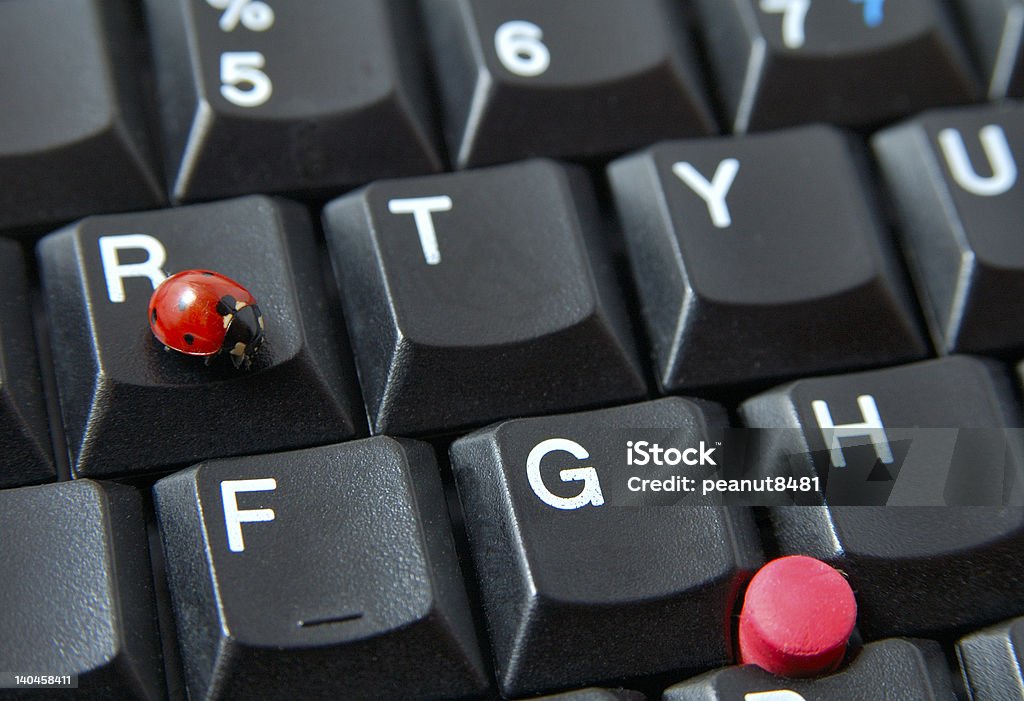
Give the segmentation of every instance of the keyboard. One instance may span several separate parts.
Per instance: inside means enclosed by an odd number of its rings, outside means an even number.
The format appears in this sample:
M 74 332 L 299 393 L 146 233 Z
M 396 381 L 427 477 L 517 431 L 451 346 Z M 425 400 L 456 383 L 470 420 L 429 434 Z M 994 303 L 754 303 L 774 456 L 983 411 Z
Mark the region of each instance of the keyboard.
M 1024 0 L 0 0 L 0 604 L 0 698 L 643 701 L 1013 701 L 1024 690 Z M 766 672 L 739 651 L 746 586 L 768 561 L 807 555 L 842 573 L 856 597 L 856 624 L 839 665 L 807 675 Z

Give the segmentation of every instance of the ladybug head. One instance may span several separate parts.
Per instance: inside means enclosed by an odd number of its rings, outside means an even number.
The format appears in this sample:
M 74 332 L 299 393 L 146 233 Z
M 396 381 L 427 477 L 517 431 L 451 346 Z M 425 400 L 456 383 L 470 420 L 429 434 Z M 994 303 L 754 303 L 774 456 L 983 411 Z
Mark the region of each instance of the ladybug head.
M 262 315 L 257 304 L 249 304 L 238 309 L 231 315 L 225 330 L 225 337 L 221 350 L 229 355 L 235 368 L 249 369 L 255 356 L 261 347 L 264 337 L 264 324 Z

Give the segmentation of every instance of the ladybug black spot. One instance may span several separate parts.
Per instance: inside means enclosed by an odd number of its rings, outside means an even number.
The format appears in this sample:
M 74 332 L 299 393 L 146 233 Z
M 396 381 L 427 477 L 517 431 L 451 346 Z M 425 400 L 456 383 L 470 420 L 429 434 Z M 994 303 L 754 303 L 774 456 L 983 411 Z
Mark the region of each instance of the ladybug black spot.
M 191 334 L 184 334 L 184 340 L 187 345 L 191 345 L 194 343 L 195 339 L 193 335 Z
M 217 313 L 221 316 L 226 316 L 229 314 L 234 313 L 236 309 L 237 301 L 232 295 L 224 295 L 218 303 L 216 307 Z
M 151 319 L 154 324 L 157 320 L 157 313 L 156 309 L 153 309 L 151 313 Z
M 213 273 L 209 271 L 201 271 L 201 274 L 204 276 L 213 276 Z

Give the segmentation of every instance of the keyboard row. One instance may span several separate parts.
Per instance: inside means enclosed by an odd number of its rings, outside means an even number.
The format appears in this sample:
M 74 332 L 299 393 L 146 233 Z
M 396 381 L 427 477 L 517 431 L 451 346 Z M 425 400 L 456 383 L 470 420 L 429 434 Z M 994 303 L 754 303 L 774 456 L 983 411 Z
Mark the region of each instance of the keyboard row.
M 930 107 L 1024 96 L 1023 0 L 907 0 L 887 4 L 882 0 L 696 0 L 691 3 L 638 0 L 625 9 L 619 0 L 572 1 L 434 0 L 408 2 L 279 0 L 230 3 L 225 0 L 151 0 L 141 5 L 127 0 L 9 0 L 0 4 L 0 42 L 11 57 L 0 73 L 0 230 L 30 230 L 91 214 L 153 208 L 172 202 L 204 200 L 255 193 L 329 194 L 376 180 L 546 156 L 575 159 L 603 158 L 664 139 L 769 129 L 816 121 L 871 129 Z
M 782 680 L 751 667 L 726 667 L 667 689 L 663 699 L 948 701 L 962 674 L 978 701 L 1019 699 L 1024 627 L 1024 494 L 1024 441 L 1018 430 L 992 441 L 993 428 L 1019 424 L 1019 408 L 1007 401 L 1009 379 L 988 362 L 958 356 L 877 371 L 803 380 L 748 400 L 739 412 L 753 426 L 767 417 L 790 416 L 797 442 L 773 441 L 765 448 L 767 462 L 788 461 L 797 475 L 825 475 L 830 506 L 768 506 L 765 541 L 751 509 L 683 493 L 679 475 L 695 479 L 705 497 L 732 441 L 723 408 L 702 400 L 670 398 L 587 412 L 506 421 L 458 438 L 441 461 L 428 443 L 381 436 L 303 450 L 210 460 L 158 480 L 152 489 L 157 538 L 147 547 L 148 510 L 133 487 L 88 479 L 0 491 L 0 531 L 6 565 L 0 573 L 0 668 L 18 673 L 76 675 L 80 687 L 111 698 L 163 698 L 166 673 L 194 699 L 249 698 L 442 699 L 479 698 L 495 686 L 505 699 L 596 684 L 663 684 L 735 663 L 733 621 L 747 579 L 772 555 L 809 554 L 843 571 L 857 595 L 858 631 L 851 656 L 835 674 L 812 680 Z M 875 506 L 835 506 L 832 494 L 854 481 L 882 495 Z M 981 506 L 985 489 L 1012 494 L 1012 506 Z M 467 540 L 460 563 L 448 510 L 453 508 Z M 948 671 L 940 644 L 957 644 L 961 668 Z M 150 554 L 160 583 L 165 573 L 171 607 L 152 586 Z M 896 428 L 912 423 L 961 428 L 945 434 Z M 442 475 L 453 475 L 458 498 L 447 504 Z M 985 428 L 984 440 L 971 437 L 970 427 Z M 661 449 L 631 439 L 654 438 Z
M 322 213 L 328 250 L 304 207 L 258 196 L 156 211 L 92 217 L 43 238 L 36 249 L 64 432 L 75 477 L 108 477 L 179 468 L 203 459 L 322 445 L 362 435 L 373 434 L 424 436 L 463 431 L 505 418 L 635 402 L 649 396 L 652 369 L 658 393 L 708 394 L 733 388 L 741 397 L 790 378 L 912 362 L 930 355 L 926 327 L 939 354 L 974 353 L 1015 361 L 1024 356 L 1024 246 L 1016 233 L 1024 198 L 1016 163 L 1024 152 L 1024 106 L 1007 105 L 935 111 L 876 135 L 873 145 L 900 218 L 900 242 L 888 235 L 859 143 L 831 127 L 811 126 L 750 136 L 666 142 L 614 161 L 607 170 L 619 221 L 600 208 L 584 170 L 538 159 L 458 173 L 377 182 L 331 202 Z M 194 268 L 215 270 L 249 287 L 263 311 L 266 339 L 249 372 L 162 351 L 147 324 L 149 298 L 168 273 Z M 6 486 L 49 480 L 55 475 L 26 285 L 16 244 L 8 242 L 2 262 L 5 415 L 3 448 L 19 458 L 0 480 Z M 925 323 L 903 271 L 903 255 L 909 260 Z M 626 300 L 636 291 L 640 315 L 628 315 Z M 616 264 L 621 253 L 629 260 L 630 276 Z

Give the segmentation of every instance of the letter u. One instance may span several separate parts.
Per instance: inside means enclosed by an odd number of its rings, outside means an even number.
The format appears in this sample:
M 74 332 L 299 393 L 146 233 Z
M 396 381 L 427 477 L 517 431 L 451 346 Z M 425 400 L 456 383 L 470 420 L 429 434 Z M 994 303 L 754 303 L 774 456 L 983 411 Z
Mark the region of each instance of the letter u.
M 962 188 L 975 195 L 989 197 L 1001 195 L 1013 187 L 1017 179 L 1017 167 L 1004 131 L 999 125 L 987 125 L 980 130 L 979 136 L 984 152 L 992 171 L 992 176 L 980 176 L 973 167 L 962 136 L 957 129 L 947 128 L 940 132 L 938 140 L 953 177 Z

